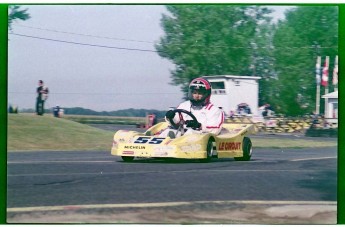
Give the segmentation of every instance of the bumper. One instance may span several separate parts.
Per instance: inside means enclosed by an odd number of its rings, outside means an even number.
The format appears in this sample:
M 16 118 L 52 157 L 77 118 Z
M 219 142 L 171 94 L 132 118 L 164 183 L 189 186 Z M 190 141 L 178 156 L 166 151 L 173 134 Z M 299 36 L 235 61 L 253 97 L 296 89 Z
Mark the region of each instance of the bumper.
M 166 145 L 162 146 L 158 145 L 147 145 L 119 144 L 117 145 L 113 145 L 111 152 L 112 155 L 119 156 L 139 157 L 144 158 L 170 158 L 193 159 L 202 159 L 206 158 L 206 151 L 202 150 L 202 146 L 197 144 L 191 145 L 180 145 L 182 146 L 174 145 Z

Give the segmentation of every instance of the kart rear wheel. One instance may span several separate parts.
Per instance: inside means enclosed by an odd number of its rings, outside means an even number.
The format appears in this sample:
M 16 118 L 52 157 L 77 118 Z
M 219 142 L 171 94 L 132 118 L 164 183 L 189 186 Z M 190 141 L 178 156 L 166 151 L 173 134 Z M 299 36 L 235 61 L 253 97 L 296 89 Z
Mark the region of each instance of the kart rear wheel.
M 249 161 L 251 159 L 252 151 L 252 143 L 250 139 L 251 138 L 245 137 L 243 139 L 243 144 L 242 149 L 243 153 L 243 157 L 235 157 L 234 159 L 237 161 Z
M 132 162 L 134 159 L 134 157 L 132 156 L 121 156 L 122 160 L 125 162 Z

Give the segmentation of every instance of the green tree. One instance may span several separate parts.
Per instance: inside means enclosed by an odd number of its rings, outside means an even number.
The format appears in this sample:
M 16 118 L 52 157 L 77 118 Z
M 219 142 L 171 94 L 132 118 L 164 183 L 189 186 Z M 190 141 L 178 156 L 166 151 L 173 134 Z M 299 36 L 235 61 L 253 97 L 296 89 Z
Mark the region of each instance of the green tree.
M 19 5 L 11 5 L 7 8 L 9 9 L 8 20 L 8 27 L 11 31 L 12 27 L 11 26 L 13 21 L 20 19 L 21 20 L 26 20 L 30 18 L 30 16 L 27 12 L 28 9 L 21 10 Z
M 330 56 L 330 69 L 333 68 L 334 58 L 338 53 L 338 8 L 335 6 L 300 6 L 286 13 L 286 20 L 279 23 L 273 39 L 275 64 L 274 67 L 277 74 L 277 79 L 272 82 L 275 96 L 270 103 L 274 105 L 277 111 L 291 116 L 295 116 L 313 112 L 315 109 L 316 91 L 315 68 L 317 55 L 322 56 L 322 65 L 326 56 Z M 328 80 L 331 81 L 332 72 Z
M 274 46 L 273 45 L 273 38 L 275 29 L 275 25 L 268 21 L 258 25 L 256 29 L 256 33 L 251 46 L 252 56 L 252 66 L 251 64 L 252 75 L 259 76 L 262 78 L 259 81 L 259 104 L 260 106 L 266 103 L 271 103 L 274 96 L 274 90 L 271 85 L 273 81 L 277 79 L 277 74 L 274 69 L 275 59 L 273 53 Z
M 172 5 L 167 7 L 170 15 L 163 15 L 161 22 L 166 35 L 161 38 L 159 44 L 156 45 L 156 49 L 162 57 L 169 59 L 174 63 L 176 68 L 172 72 L 172 83 L 181 86 L 183 91 L 186 93 L 189 81 L 196 77 L 206 75 L 220 75 L 224 74 L 247 75 L 252 75 L 250 66 L 252 65 L 252 57 L 251 44 L 255 35 L 257 25 L 264 20 L 269 20 L 267 14 L 271 12 L 266 7 L 250 6 L 218 5 Z

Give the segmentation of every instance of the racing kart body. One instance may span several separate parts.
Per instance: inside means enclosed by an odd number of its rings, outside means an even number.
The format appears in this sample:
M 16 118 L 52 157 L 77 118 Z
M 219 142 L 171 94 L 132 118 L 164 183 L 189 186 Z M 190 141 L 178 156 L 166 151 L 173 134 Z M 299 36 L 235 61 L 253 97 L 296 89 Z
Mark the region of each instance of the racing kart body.
M 161 137 L 160 133 L 169 127 L 169 122 L 162 122 L 153 126 L 143 133 L 134 131 L 122 130 L 117 131 L 114 135 L 113 141 L 113 145 L 111 150 L 111 154 L 117 156 L 121 156 L 123 160 L 127 162 L 131 161 L 135 158 L 166 158 L 189 159 L 198 159 L 206 161 L 209 161 L 213 158 L 233 158 L 240 161 L 249 161 L 252 153 L 252 143 L 248 135 L 254 132 L 254 124 L 237 124 L 224 123 L 222 131 L 218 136 L 210 133 L 188 134 L 176 138 L 166 137 Z

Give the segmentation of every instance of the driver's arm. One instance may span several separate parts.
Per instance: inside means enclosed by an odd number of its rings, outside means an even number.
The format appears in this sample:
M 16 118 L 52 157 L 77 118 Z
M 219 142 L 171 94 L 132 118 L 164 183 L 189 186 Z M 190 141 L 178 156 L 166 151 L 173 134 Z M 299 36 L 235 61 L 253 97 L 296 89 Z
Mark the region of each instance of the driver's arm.
M 202 132 L 212 133 L 218 135 L 220 132 L 222 128 L 222 126 L 224 122 L 224 112 L 215 106 L 212 106 L 208 111 L 206 117 L 206 123 L 205 121 L 203 125 L 202 123 Z

